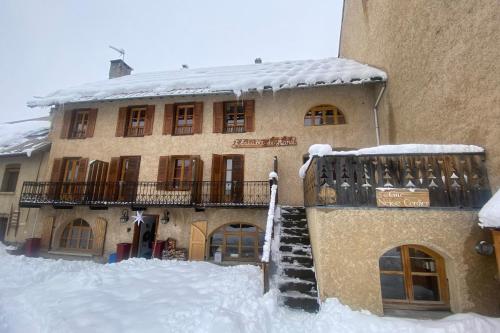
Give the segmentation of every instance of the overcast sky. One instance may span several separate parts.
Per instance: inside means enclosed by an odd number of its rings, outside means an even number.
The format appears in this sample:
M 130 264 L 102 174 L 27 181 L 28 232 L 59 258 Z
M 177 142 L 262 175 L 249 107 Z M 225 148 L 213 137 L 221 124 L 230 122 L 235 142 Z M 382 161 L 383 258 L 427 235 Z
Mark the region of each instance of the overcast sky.
M 134 73 L 181 68 L 181 64 L 188 64 L 190 68 L 251 63 L 258 56 L 265 62 L 282 60 L 309 59 L 337 56 L 342 10 L 342 0 L 257 0 L 249 1 L 227 0 L 137 1 L 69 0 L 0 0 L 0 95 L 2 102 L 0 113 L 4 121 L 29 118 L 43 114 L 45 110 L 26 108 L 26 102 L 34 96 L 42 96 L 57 89 L 108 78 L 109 60 L 118 58 L 118 54 L 107 46 L 112 45 L 126 49 L 126 62 L 134 69 Z

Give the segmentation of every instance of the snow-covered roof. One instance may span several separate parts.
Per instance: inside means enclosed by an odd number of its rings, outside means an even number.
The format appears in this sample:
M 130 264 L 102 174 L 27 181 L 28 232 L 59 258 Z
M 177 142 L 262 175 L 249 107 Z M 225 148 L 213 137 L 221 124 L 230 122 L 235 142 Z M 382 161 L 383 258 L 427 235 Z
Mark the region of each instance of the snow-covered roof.
M 0 137 L 0 157 L 5 156 L 23 155 L 30 156 L 32 152 L 43 149 L 49 146 L 48 134 L 50 127 L 50 122 L 48 117 L 42 117 L 40 118 L 30 119 L 5 123 L 0 124 L 0 133 L 3 133 Z
M 345 58 L 328 58 L 317 60 L 286 61 L 234 66 L 215 67 L 134 74 L 108 80 L 85 84 L 56 91 L 44 97 L 38 97 L 27 103 L 31 107 L 56 105 L 66 103 L 165 96 L 202 95 L 228 93 L 240 94 L 251 91 L 262 91 L 268 89 L 275 91 L 282 89 L 328 85 L 353 84 L 372 82 L 385 81 L 387 77 L 386 73 L 378 69 Z
M 310 146 L 309 151 L 309 158 L 299 171 L 299 176 L 303 179 L 314 155 L 315 156 L 359 156 L 370 155 L 413 154 L 452 154 L 475 153 L 484 153 L 484 148 L 474 145 L 452 144 L 411 144 L 389 145 L 383 145 L 367 148 L 363 148 L 358 150 L 342 151 L 334 151 L 329 144 L 315 144 Z
M 500 190 L 498 190 L 494 196 L 487 202 L 479 212 L 478 217 L 479 215 L 479 225 L 482 227 L 496 228 L 500 228 Z

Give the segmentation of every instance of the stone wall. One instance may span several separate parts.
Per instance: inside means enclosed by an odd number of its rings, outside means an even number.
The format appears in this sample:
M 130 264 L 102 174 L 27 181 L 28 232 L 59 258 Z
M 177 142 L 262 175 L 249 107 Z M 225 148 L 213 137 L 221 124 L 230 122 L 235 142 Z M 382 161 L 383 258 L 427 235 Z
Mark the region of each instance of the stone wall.
M 415 244 L 425 246 L 438 253 L 444 258 L 450 293 L 450 304 L 452 312 L 463 312 L 472 311 L 489 315 L 500 315 L 500 290 L 495 279 L 495 256 L 484 257 L 475 253 L 474 246 L 480 240 L 492 241 L 490 233 L 477 227 L 477 211 L 469 211 L 426 209 L 405 209 L 307 208 L 307 214 L 315 267 L 321 298 L 338 297 L 340 301 L 356 309 L 366 309 L 378 314 L 383 314 L 379 270 L 379 257 L 391 248 L 406 244 Z

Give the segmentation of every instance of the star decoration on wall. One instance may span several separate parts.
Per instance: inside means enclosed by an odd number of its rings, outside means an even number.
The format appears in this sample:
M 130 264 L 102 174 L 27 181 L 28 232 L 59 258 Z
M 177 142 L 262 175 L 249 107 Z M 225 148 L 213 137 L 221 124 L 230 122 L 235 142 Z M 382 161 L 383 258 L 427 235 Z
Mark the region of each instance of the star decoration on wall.
M 136 211 L 136 215 L 134 217 L 133 215 L 134 221 L 135 224 L 136 222 L 139 227 L 141 223 L 144 223 L 143 216 L 143 211 Z

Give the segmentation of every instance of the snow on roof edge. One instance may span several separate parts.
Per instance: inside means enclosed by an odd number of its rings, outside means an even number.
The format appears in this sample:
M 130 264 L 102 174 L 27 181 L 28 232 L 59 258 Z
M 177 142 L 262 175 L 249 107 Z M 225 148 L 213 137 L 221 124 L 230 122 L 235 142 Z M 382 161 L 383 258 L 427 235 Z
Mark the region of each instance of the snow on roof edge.
M 479 222 L 479 226 L 483 228 L 500 228 L 500 190 L 498 190 L 482 208 L 478 214 Z

